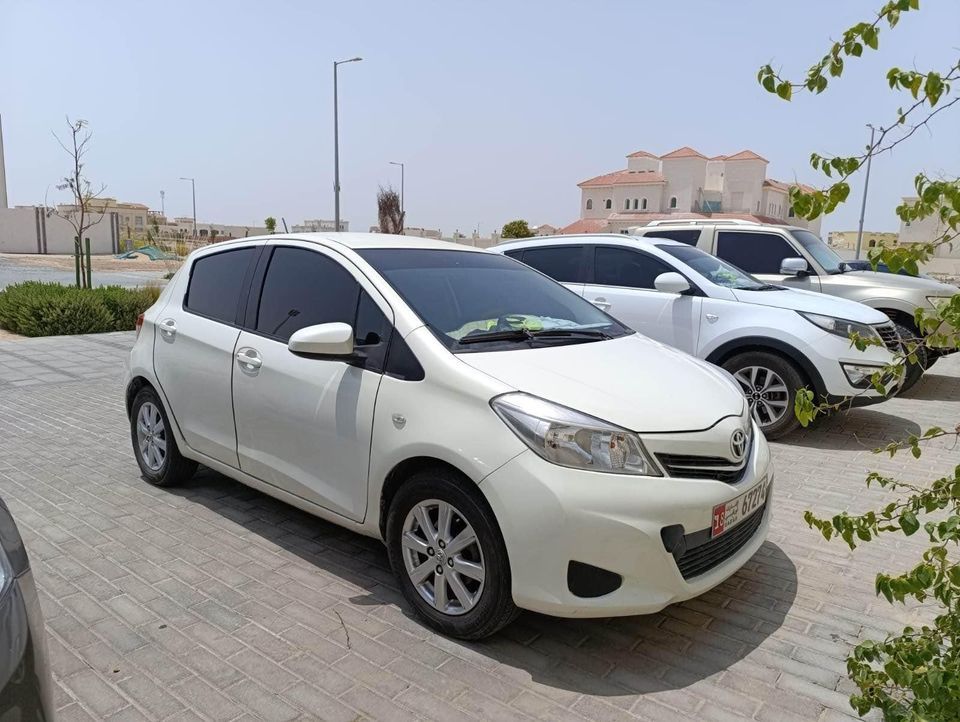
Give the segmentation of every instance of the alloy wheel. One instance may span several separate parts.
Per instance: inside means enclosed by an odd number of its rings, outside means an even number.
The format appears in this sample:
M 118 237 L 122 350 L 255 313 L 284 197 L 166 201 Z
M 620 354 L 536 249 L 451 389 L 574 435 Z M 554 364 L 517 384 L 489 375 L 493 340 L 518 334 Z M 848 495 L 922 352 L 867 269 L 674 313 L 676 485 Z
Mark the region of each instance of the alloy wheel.
M 762 428 L 769 426 L 779 421 L 788 410 L 790 395 L 789 390 L 781 377 L 771 369 L 759 366 L 747 366 L 734 373 L 734 377 L 740 385 L 749 403 L 750 409 Z
M 460 511 L 449 503 L 435 499 L 429 499 L 418 503 L 409 511 L 403 525 L 401 540 L 402 554 L 407 575 L 422 598 L 436 610 L 449 615 L 461 615 L 471 610 L 480 599 L 484 587 L 485 571 L 482 551 L 476 532 Z
M 148 468 L 152 471 L 157 472 L 163 467 L 167 452 L 167 442 L 164 421 L 159 409 L 154 403 L 147 401 L 141 405 L 137 417 L 136 428 L 137 440 L 141 458 Z

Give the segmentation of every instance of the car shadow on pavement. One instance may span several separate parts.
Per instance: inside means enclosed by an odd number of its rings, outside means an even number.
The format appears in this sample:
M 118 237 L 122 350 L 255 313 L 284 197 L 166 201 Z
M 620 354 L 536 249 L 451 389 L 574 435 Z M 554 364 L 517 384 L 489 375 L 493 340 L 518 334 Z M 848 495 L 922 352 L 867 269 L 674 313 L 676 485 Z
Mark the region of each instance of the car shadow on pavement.
M 960 400 L 960 377 L 933 373 L 928 371 L 921 378 L 914 387 L 903 394 L 904 398 L 921 400 L 954 401 Z
M 629 708 L 638 693 L 661 692 L 682 698 L 683 688 L 727 669 L 735 663 L 760 665 L 741 661 L 781 627 L 797 593 L 797 569 L 780 547 L 767 540 L 742 569 L 711 591 L 651 615 L 601 619 L 562 619 L 526 612 L 498 634 L 481 642 L 469 643 L 439 637 L 423 625 L 398 591 L 382 543 L 345 530 L 203 468 L 189 484 L 168 491 L 224 516 L 265 541 L 280 548 L 297 568 L 295 577 L 312 570 L 304 569 L 304 563 L 337 583 L 341 604 L 349 606 L 340 620 L 355 640 L 364 633 L 364 623 L 349 631 L 351 620 L 369 618 L 401 629 L 411 636 L 478 665 L 477 675 L 493 669 L 500 678 L 534 686 L 559 701 L 582 694 L 603 696 L 616 705 L 618 697 Z M 310 606 L 309 599 L 296 600 Z
M 782 444 L 828 450 L 871 451 L 884 446 L 891 441 L 904 439 L 913 434 L 921 434 L 921 428 L 917 423 L 909 419 L 869 408 L 856 408 L 837 412 L 828 417 L 819 419 L 811 426 L 805 429 L 799 429 L 778 442 Z

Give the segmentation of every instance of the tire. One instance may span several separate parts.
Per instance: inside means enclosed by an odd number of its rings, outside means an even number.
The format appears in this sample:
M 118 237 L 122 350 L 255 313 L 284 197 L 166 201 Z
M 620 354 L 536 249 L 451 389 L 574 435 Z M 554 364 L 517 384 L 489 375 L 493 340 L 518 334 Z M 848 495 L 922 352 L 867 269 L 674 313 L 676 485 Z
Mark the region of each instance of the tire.
M 490 636 L 512 621 L 519 612 L 512 599 L 509 559 L 496 519 L 483 497 L 471 482 L 448 470 L 437 468 L 417 472 L 402 485 L 392 500 L 387 517 L 386 540 L 390 562 L 405 597 L 430 628 L 442 634 L 465 640 L 477 640 Z M 450 510 L 447 534 L 440 528 L 439 517 L 443 507 Z M 476 541 L 450 555 L 447 550 L 469 538 L 470 528 Z M 422 569 L 426 576 L 416 581 L 414 571 Z M 430 529 L 425 529 L 421 521 L 424 514 Z M 483 577 L 478 580 L 478 566 Z
M 180 484 L 190 479 L 196 471 L 198 463 L 182 456 L 173 435 L 170 431 L 171 425 L 162 403 L 154 389 L 150 387 L 144 387 L 137 394 L 131 407 L 130 417 L 131 439 L 135 456 L 143 478 L 151 484 L 160 487 L 168 487 Z
M 723 362 L 722 367 L 731 373 L 739 383 L 750 404 L 752 414 L 766 437 L 771 440 L 783 437 L 798 428 L 800 424 L 794 413 L 794 407 L 797 390 L 808 385 L 807 381 L 793 364 L 777 354 L 764 351 L 750 351 L 735 355 Z
M 916 353 L 918 363 L 907 363 L 903 381 L 898 392 L 898 395 L 907 391 L 917 383 L 923 374 L 932 364 L 931 356 L 926 348 L 919 348 Z M 893 323 L 902 339 L 915 339 L 919 338 L 919 331 L 915 328 L 895 320 L 894 319 Z

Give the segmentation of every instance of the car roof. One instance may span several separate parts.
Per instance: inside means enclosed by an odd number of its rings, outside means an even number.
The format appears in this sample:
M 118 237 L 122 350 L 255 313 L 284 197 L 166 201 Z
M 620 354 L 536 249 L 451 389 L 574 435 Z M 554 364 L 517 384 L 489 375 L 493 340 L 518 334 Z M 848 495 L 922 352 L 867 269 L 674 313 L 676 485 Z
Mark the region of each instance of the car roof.
M 424 249 L 443 250 L 458 250 L 472 252 L 482 252 L 483 249 L 459 243 L 417 237 L 376 233 L 344 232 L 337 233 L 333 232 L 325 233 L 280 233 L 272 235 L 254 236 L 215 243 L 206 248 L 215 248 L 247 242 L 267 241 L 273 243 L 291 240 L 305 241 L 327 246 L 337 246 L 354 250 L 378 248 Z
M 490 248 L 490 250 L 500 251 L 530 247 L 547 244 L 552 245 L 570 245 L 583 242 L 587 240 L 596 243 L 603 243 L 627 246 L 634 248 L 648 248 L 655 245 L 660 246 L 666 245 L 692 247 L 688 244 L 665 238 L 658 238 L 653 235 L 640 237 L 631 235 L 614 233 L 606 234 L 569 234 L 553 236 L 540 236 L 504 242 Z

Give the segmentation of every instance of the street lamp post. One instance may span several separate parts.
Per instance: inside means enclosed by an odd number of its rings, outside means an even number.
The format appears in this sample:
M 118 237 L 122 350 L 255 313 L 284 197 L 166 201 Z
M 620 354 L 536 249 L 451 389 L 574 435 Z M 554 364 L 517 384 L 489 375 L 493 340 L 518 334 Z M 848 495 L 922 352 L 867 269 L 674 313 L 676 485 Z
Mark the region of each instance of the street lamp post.
M 405 165 L 403 162 L 398 162 L 390 161 L 389 163 L 392 165 L 399 166 L 401 169 L 401 188 L 400 197 L 401 213 L 404 213 L 405 208 L 404 205 L 404 187 Z
M 195 184 L 195 179 L 193 178 L 182 177 L 179 179 L 191 182 L 192 190 L 192 198 L 193 220 L 193 238 L 197 238 L 197 222 L 196 207 Z
M 874 146 L 875 133 L 876 129 L 871 124 L 867 124 L 871 131 L 871 138 L 867 156 L 867 162 L 864 187 L 861 210 L 858 229 L 855 254 L 855 259 L 860 259 L 862 238 L 869 181 L 872 157 Z
M 342 64 L 361 61 L 362 57 L 355 57 L 350 59 L 341 61 L 334 61 L 333 66 L 334 73 L 333 86 L 334 114 L 334 185 L 335 205 L 334 209 L 335 217 L 335 231 L 340 232 L 340 192 L 339 169 L 339 149 L 338 126 L 338 101 L 337 70 L 339 65 Z
M 165 219 L 165 192 L 164 190 L 160 190 L 161 206 L 161 214 Z

